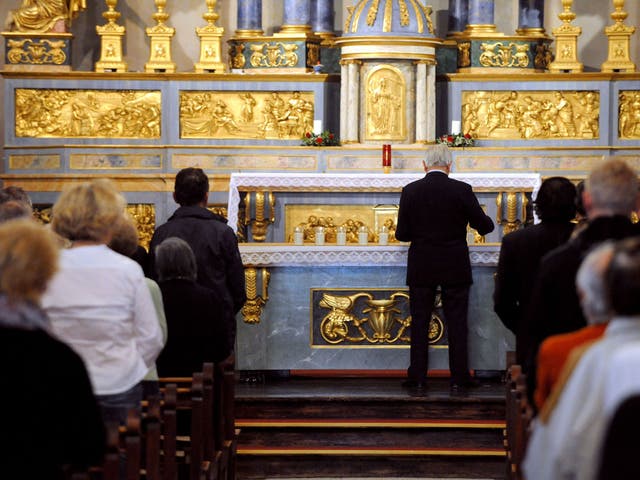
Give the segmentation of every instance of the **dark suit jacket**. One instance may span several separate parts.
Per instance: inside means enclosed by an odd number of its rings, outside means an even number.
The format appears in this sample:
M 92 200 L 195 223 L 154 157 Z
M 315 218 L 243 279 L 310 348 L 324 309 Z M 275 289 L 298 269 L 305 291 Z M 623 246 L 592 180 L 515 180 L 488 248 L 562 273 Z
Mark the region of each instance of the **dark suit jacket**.
M 225 302 L 232 305 L 232 309 L 226 309 L 225 313 L 229 327 L 233 329 L 232 333 L 235 339 L 235 315 L 245 303 L 246 299 L 244 269 L 239 251 L 237 237 L 224 218 L 200 206 L 179 207 L 166 223 L 157 228 L 151 241 L 149 252 L 150 277 L 157 280 L 157 274 L 154 270 L 155 258 L 155 247 L 165 239 L 174 236 L 185 240 L 193 250 L 197 265 L 197 282 L 201 285 L 217 292 Z
M 227 357 L 233 348 L 232 342 L 236 338 L 231 336 L 225 318 L 224 308 L 232 308 L 216 292 L 189 280 L 178 279 L 159 282 L 167 321 L 167 342 L 157 361 L 159 376 L 191 376 L 193 372 L 200 371 L 204 362 L 218 362 Z
M 537 275 L 539 262 L 544 255 L 568 240 L 575 225 L 569 222 L 542 222 L 542 223 L 518 230 L 508 234 L 502 239 L 499 262 L 497 268 L 494 295 L 494 309 L 504 325 L 516 335 L 520 332 L 520 326 L 524 314 L 527 310 L 534 284 Z
M 419 180 L 406 185 L 402 191 L 399 208 L 397 229 L 395 235 L 398 240 L 411 242 L 408 255 L 407 284 L 411 286 L 463 285 L 472 283 L 471 267 L 466 239 L 467 223 L 482 235 L 489 233 L 494 229 L 493 221 L 484 213 L 470 185 L 450 178 L 444 172 L 432 171 Z

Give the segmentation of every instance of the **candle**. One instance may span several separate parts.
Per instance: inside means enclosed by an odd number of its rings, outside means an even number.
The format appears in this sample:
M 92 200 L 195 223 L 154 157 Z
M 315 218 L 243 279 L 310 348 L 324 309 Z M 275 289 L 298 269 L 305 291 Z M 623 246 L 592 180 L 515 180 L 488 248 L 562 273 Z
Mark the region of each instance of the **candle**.
M 339 226 L 337 229 L 336 237 L 336 241 L 337 245 L 346 245 L 346 230 L 345 226 Z
M 304 243 L 304 232 L 302 228 L 303 227 L 297 226 L 294 230 L 294 244 L 297 245 L 303 245 Z
M 390 144 L 386 144 L 382 146 L 382 164 L 384 172 L 385 173 L 390 173 L 391 165 L 391 146 Z
M 360 245 L 367 245 L 368 243 L 368 232 L 367 227 L 363 225 L 359 227 L 358 232 L 358 241 Z
M 325 232 L 324 227 L 320 226 L 317 226 L 315 230 L 315 244 L 318 245 L 324 245 L 325 241 Z

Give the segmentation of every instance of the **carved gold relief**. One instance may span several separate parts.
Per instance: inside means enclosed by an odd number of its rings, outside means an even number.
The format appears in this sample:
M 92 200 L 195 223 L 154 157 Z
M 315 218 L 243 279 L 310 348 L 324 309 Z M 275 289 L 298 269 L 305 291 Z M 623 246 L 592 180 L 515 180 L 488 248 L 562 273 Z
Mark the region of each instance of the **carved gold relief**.
M 182 91 L 180 95 L 180 122 L 182 138 L 244 138 L 267 139 L 300 139 L 305 132 L 313 131 L 314 108 L 313 92 L 264 92 Z
M 262 309 L 269 299 L 268 294 L 268 287 L 270 279 L 270 273 L 265 267 L 259 270 L 253 267 L 247 267 L 245 270 L 245 280 L 247 300 L 241 310 L 245 322 L 251 324 L 258 324 L 260 320 Z M 258 270 L 260 273 L 261 295 L 258 295 Z
M 636 90 L 630 91 L 620 91 L 619 96 L 619 113 L 618 132 L 619 138 L 634 139 L 640 138 L 640 91 Z
M 525 192 L 512 192 L 498 192 L 496 199 L 497 212 L 496 223 L 503 227 L 503 236 L 518 229 L 522 225 L 527 224 L 527 209 L 528 201 Z M 506 205 L 503 204 L 503 196 L 506 196 Z
M 519 44 L 511 42 L 507 45 L 500 42 L 495 43 L 482 43 L 480 47 L 482 51 L 479 57 L 480 64 L 485 67 L 517 67 L 524 68 L 528 67 L 530 61 L 528 56 L 529 44 Z
M 37 65 L 48 64 L 61 65 L 68 59 L 64 50 L 66 43 L 64 40 L 53 40 L 41 39 L 37 42 L 32 39 L 25 39 L 15 40 L 7 39 L 7 45 L 9 49 L 7 53 L 7 58 L 10 64 L 32 64 Z
M 378 231 L 384 226 L 387 230 L 389 242 L 397 242 L 395 235 L 398 205 L 379 205 L 375 206 L 363 205 L 285 205 L 285 227 L 286 241 L 292 244 L 294 230 L 297 226 L 302 229 L 305 244 L 315 242 L 316 227 L 323 227 L 325 234 L 325 243 L 336 243 L 337 237 L 337 229 L 341 226 L 345 228 L 346 243 L 359 243 L 358 232 L 361 227 L 365 227 L 369 243 L 378 242 Z
M 394 292 L 387 298 L 375 298 L 370 292 L 359 292 L 351 295 L 337 295 L 324 293 L 317 306 L 330 311 L 321 319 L 319 327 L 320 335 L 324 341 L 331 345 L 344 344 L 396 344 L 410 342 L 410 337 L 405 334 L 406 329 L 411 326 L 411 318 L 408 314 L 409 295 L 404 292 Z M 444 325 L 438 314 L 434 312 L 429 325 L 428 334 L 428 340 L 430 344 L 434 344 L 442 338 L 444 331 Z M 439 294 L 435 306 L 442 307 Z M 405 303 L 403 309 L 398 308 L 401 303 Z M 364 299 L 360 303 L 357 299 Z
M 266 67 L 270 68 L 281 67 L 293 67 L 297 65 L 298 61 L 298 55 L 297 51 L 299 47 L 296 43 L 288 43 L 278 42 L 274 44 L 266 43 L 249 45 L 252 52 L 249 61 L 252 67 Z
M 63 137 L 144 138 L 159 138 L 161 119 L 161 95 L 159 91 L 100 90 L 15 89 L 15 129 L 17 137 L 58 138 Z
M 244 201 L 245 207 L 245 226 L 250 224 L 252 239 L 257 242 L 264 242 L 266 238 L 267 229 L 269 225 L 274 223 L 275 219 L 274 213 L 275 209 L 275 195 L 271 192 L 255 192 L 255 218 L 251 220 L 251 194 L 247 194 Z M 269 217 L 265 216 L 266 205 L 268 205 Z
M 366 124 L 365 139 L 370 140 L 401 140 L 406 136 L 405 127 L 406 107 L 405 103 L 406 87 L 405 80 L 400 70 L 392 66 L 386 65 L 381 65 L 372 69 L 368 74 L 365 82 L 366 88 L 365 106 Z
M 471 66 L 470 50 L 471 48 L 471 42 L 465 41 L 466 42 L 461 42 L 457 44 L 458 52 L 458 67 L 462 68 Z
M 600 97 L 598 91 L 529 91 L 525 92 L 485 91 L 467 91 L 462 94 L 462 116 L 463 132 L 476 138 L 497 139 L 507 139 L 574 138 L 599 138 L 599 105 Z
M 135 221 L 138 233 L 139 243 L 148 250 L 153 233 L 155 229 L 155 206 L 152 204 L 130 204 L 126 207 L 127 211 Z
M 53 31 L 64 31 L 70 26 L 72 19 L 77 17 L 78 13 L 86 8 L 86 0 L 43 0 L 41 1 L 22 1 L 21 6 L 16 9 L 9 12 L 8 25 L 11 30 L 23 32 L 38 33 Z

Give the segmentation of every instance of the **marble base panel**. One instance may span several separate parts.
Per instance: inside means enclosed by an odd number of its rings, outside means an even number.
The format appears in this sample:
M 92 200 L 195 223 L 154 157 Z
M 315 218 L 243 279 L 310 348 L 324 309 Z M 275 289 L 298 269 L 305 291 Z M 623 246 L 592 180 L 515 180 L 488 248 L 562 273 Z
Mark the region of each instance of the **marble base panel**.
M 329 267 L 309 266 L 272 268 L 269 290 L 269 300 L 263 310 L 261 322 L 257 324 L 246 324 L 238 316 L 237 365 L 238 370 L 404 370 L 409 364 L 409 346 L 367 346 L 311 347 L 311 288 L 324 288 L 377 289 L 382 288 L 405 289 L 406 268 L 365 266 L 357 267 Z M 469 336 L 470 368 L 482 370 L 503 370 L 506 351 L 514 348 L 513 336 L 502 326 L 492 310 L 493 267 L 473 267 L 475 282 L 471 292 L 469 318 Z M 430 369 L 448 369 L 448 349 L 437 346 L 430 349 Z

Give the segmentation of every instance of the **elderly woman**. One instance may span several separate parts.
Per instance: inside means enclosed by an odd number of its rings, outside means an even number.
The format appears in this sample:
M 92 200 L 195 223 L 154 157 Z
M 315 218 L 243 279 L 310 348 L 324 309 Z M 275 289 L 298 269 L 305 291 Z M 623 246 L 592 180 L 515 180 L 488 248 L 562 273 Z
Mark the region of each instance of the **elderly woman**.
M 217 292 L 196 283 L 197 273 L 196 259 L 188 243 L 178 237 L 169 237 L 156 247 L 155 253 L 157 270 L 169 332 L 167 344 L 158 360 L 158 371 L 161 376 L 189 376 L 201 369 L 203 362 L 217 362 L 227 357 L 230 353 L 227 343 L 227 329 L 224 314 L 225 308 L 232 309 L 231 305 L 224 305 L 223 300 Z
M 61 252 L 60 268 L 43 297 L 43 305 L 51 320 L 53 331 L 82 357 L 87 366 L 93 387 L 103 411 L 104 420 L 125 422 L 128 409 L 138 408 L 142 397 L 142 381 L 162 349 L 163 341 L 154 306 L 141 267 L 132 260 L 109 249 L 107 245 L 124 211 L 125 201 L 108 180 L 97 180 L 90 183 L 74 185 L 64 191 L 53 207 L 52 229 L 71 242 L 71 246 Z
M 70 348 L 49 334 L 49 320 L 38 304 L 49 280 L 55 272 L 58 259 L 58 249 L 52 234 L 32 220 L 20 219 L 0 225 L 0 376 L 7 389 L 0 399 L 0 422 L 3 434 L 2 448 L 3 472 L 10 476 L 14 472 L 14 478 L 61 478 L 67 464 L 82 467 L 99 462 L 104 448 L 104 427 L 83 360 Z

